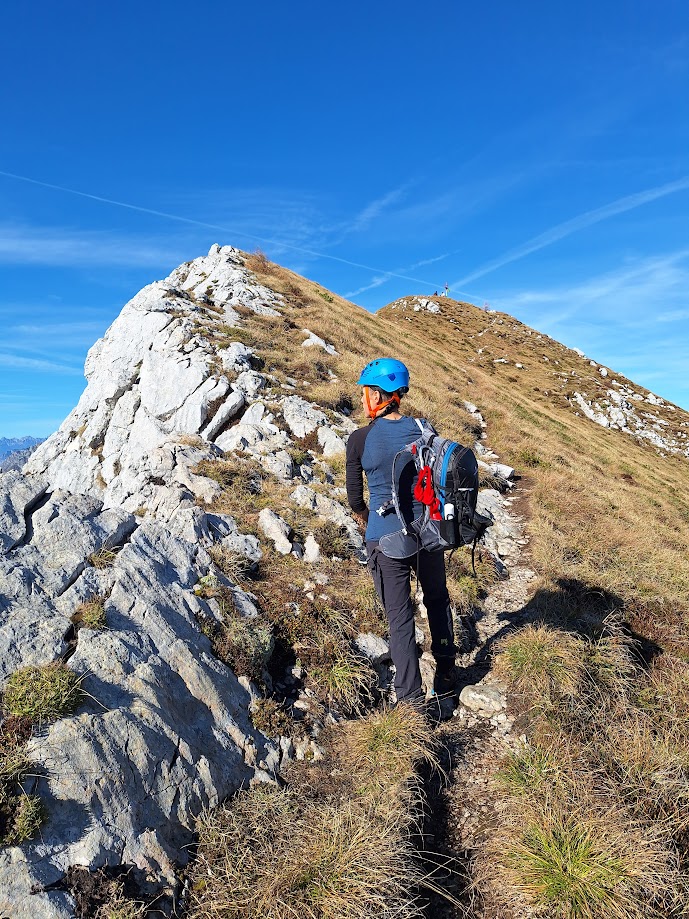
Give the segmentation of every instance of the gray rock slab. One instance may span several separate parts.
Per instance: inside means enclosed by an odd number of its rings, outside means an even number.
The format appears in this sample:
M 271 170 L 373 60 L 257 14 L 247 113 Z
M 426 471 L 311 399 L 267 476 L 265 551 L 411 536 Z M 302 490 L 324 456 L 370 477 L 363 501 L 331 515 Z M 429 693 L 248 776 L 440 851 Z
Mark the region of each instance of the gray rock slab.
M 477 684 L 464 686 L 460 694 L 460 703 L 468 709 L 481 717 L 489 717 L 506 709 L 506 700 L 504 695 L 495 687 Z
M 305 437 L 319 426 L 327 423 L 327 418 L 325 414 L 298 396 L 287 396 L 283 402 L 283 416 L 292 433 L 299 438 Z
M 48 483 L 40 476 L 24 476 L 20 471 L 11 470 L 0 474 L 0 553 L 4 553 L 15 546 L 24 538 L 26 531 L 26 525 L 25 516 L 28 510 L 40 500 L 47 491 Z
M 359 633 L 355 638 L 354 643 L 358 650 L 374 665 L 379 665 L 387 662 L 391 660 L 389 644 L 386 640 L 381 637 L 369 632 L 370 633 Z
M 273 542 L 277 552 L 284 555 L 289 554 L 292 550 L 292 544 L 289 538 L 291 531 L 291 527 L 277 514 L 269 508 L 264 508 L 260 513 L 258 519 L 258 526 L 261 533 Z
M 346 448 L 345 441 L 331 428 L 324 425 L 317 428 L 317 434 L 319 443 L 323 449 L 323 453 L 324 457 L 329 458 L 339 455 L 344 455 Z

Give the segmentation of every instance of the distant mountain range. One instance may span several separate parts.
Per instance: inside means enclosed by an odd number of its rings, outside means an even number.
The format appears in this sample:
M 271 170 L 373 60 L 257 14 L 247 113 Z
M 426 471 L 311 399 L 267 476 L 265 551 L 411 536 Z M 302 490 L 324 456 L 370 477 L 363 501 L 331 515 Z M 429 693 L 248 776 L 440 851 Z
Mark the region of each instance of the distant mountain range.
M 41 443 L 43 439 L 28 436 L 19 438 L 4 438 L 0 437 L 0 462 L 12 453 L 28 449 Z

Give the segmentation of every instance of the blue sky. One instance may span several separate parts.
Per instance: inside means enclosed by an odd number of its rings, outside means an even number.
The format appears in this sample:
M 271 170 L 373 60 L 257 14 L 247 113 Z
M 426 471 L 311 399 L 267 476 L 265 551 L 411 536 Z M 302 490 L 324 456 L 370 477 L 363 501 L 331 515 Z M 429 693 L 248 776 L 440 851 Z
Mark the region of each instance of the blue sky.
M 684 0 L 557 3 L 388 2 L 227 4 L 166 2 L 102 4 L 37 2 L 4 8 L 0 55 L 0 436 L 48 435 L 70 411 L 82 391 L 85 353 L 139 288 L 218 242 L 252 249 L 258 245 L 271 257 L 373 310 L 408 292 L 430 293 L 448 282 L 453 296 L 502 309 L 689 409 L 689 7 Z

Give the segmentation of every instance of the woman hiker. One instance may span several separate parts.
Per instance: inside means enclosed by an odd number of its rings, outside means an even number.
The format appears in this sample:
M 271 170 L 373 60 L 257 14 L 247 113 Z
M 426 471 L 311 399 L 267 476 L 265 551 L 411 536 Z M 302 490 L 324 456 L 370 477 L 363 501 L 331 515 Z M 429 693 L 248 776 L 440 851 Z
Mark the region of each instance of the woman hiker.
M 391 358 L 380 358 L 370 362 L 363 370 L 357 384 L 362 386 L 362 406 L 370 422 L 349 435 L 346 453 L 346 490 L 351 509 L 366 522 L 366 543 L 368 563 L 378 595 L 386 611 L 390 634 L 390 651 L 395 670 L 395 689 L 397 700 L 423 706 L 424 699 L 415 634 L 414 609 L 411 593 L 410 572 L 415 571 L 422 588 L 432 638 L 431 651 L 437 664 L 433 690 L 440 698 L 454 692 L 457 677 L 451 604 L 446 584 L 444 552 L 415 551 L 407 558 L 395 559 L 385 556 L 378 546 L 380 537 L 400 529 L 400 521 L 390 504 L 392 492 L 392 465 L 396 453 L 419 437 L 419 427 L 414 419 L 399 412 L 400 401 L 409 389 L 409 371 L 401 361 Z M 414 472 L 413 462 L 404 467 L 399 485 L 400 505 L 406 520 L 417 515 L 421 509 L 413 500 Z M 366 476 L 369 492 L 369 507 L 365 503 L 363 472 Z

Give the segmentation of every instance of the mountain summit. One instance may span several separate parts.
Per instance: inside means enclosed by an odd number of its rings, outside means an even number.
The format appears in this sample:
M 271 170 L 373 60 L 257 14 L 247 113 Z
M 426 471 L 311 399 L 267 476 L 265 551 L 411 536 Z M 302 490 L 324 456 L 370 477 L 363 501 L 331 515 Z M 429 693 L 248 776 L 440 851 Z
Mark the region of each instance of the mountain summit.
M 87 389 L 61 427 L 18 469 L 0 474 L 0 684 L 3 688 L 0 745 L 0 917 L 62 919 L 107 913 L 83 892 L 96 879 L 121 893 L 128 885 L 169 913 L 185 888 L 195 917 L 212 867 L 204 842 L 192 894 L 180 878 L 207 814 L 227 800 L 271 788 L 294 758 L 315 765 L 334 753 L 349 764 L 338 730 L 391 686 L 385 629 L 363 565 L 362 535 L 346 504 L 343 482 L 345 442 L 354 428 L 354 383 L 363 364 L 378 354 L 395 354 L 410 367 L 412 383 L 402 408 L 475 448 L 482 472 L 481 508 L 495 519 L 483 546 L 477 581 L 460 552 L 449 567 L 458 625 L 466 624 L 464 664 L 475 683 L 464 699 L 507 745 L 513 719 L 504 712 L 509 676 L 493 680 L 486 650 L 506 627 L 498 615 L 472 626 L 472 615 L 500 577 L 521 585 L 513 625 L 527 616 L 587 624 L 586 640 L 603 649 L 633 633 L 647 665 L 686 654 L 689 414 L 509 316 L 441 297 L 405 296 L 373 315 L 258 255 L 219 245 L 136 294 L 86 359 Z M 334 826 L 354 826 L 356 807 L 344 818 L 340 786 L 323 804 Z M 320 776 L 359 775 L 363 756 L 342 770 L 332 764 Z M 414 916 L 414 903 L 394 906 L 402 885 L 388 892 L 395 915 Z M 406 830 L 393 820 L 377 838 L 399 842 Z M 369 775 L 359 788 L 381 806 L 381 789 Z M 289 803 L 284 813 L 298 826 L 315 826 Z M 409 786 L 396 782 L 397 806 L 410 807 Z M 418 644 L 424 650 L 423 605 L 420 601 Z M 433 678 L 427 652 L 421 667 L 428 684 Z M 640 651 L 627 676 L 641 668 Z

